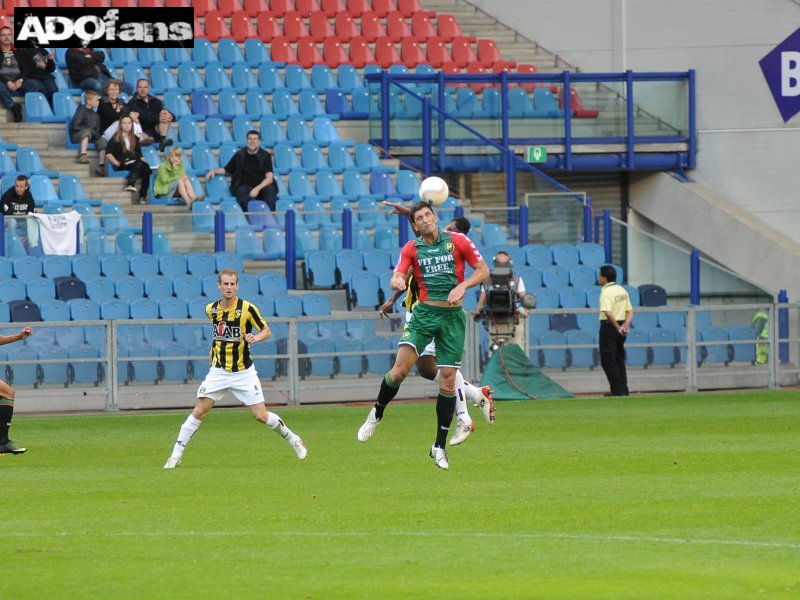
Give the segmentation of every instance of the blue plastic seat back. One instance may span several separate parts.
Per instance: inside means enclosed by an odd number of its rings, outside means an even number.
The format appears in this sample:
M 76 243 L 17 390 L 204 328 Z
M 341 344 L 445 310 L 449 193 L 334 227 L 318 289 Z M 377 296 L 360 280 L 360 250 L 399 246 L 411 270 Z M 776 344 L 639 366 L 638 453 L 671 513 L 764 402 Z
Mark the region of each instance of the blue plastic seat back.
M 556 265 L 570 269 L 578 266 L 580 262 L 579 257 L 579 252 L 576 246 L 572 244 L 553 244 L 550 249 L 553 256 L 553 260 Z
M 326 316 L 330 315 L 331 309 L 331 304 L 329 299 L 321 294 L 311 293 L 302 295 L 303 314 L 307 316 Z

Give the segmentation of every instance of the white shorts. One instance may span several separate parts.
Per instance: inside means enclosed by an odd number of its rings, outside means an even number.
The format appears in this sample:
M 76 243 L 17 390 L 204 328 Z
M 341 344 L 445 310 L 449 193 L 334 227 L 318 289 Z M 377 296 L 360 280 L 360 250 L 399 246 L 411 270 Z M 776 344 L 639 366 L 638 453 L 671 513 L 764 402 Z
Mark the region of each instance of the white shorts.
M 425 348 L 421 354 L 419 354 L 419 357 L 426 356 L 436 356 L 436 351 L 435 340 L 433 340 L 428 344 L 427 344 Z M 412 313 L 406 310 L 406 323 L 410 322 L 412 315 Z
M 240 372 L 230 372 L 220 368 L 211 368 L 197 391 L 197 398 L 208 398 L 216 402 L 220 400 L 229 389 L 244 406 L 256 405 L 265 401 L 260 382 L 255 367 L 251 365 L 248 369 Z

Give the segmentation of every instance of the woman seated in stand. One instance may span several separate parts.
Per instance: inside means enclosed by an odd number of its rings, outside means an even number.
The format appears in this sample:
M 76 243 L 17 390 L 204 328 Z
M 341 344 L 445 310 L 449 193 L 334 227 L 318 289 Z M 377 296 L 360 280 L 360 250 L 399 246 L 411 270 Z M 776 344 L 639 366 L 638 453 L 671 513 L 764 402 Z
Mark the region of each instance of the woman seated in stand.
M 151 168 L 142 156 L 140 144 L 133 132 L 133 119 L 127 115 L 120 118 L 118 130 L 110 140 L 106 150 L 106 160 L 115 171 L 128 171 L 125 191 L 136 192 L 136 181 L 140 181 L 139 194 L 139 204 L 144 204 L 148 202 Z

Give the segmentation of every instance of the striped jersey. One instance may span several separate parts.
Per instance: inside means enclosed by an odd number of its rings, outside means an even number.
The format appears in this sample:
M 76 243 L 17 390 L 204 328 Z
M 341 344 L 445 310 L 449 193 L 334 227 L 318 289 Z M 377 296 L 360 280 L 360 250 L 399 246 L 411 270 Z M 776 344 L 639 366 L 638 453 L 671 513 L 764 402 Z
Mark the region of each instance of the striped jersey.
M 404 303 L 405 308 L 408 312 L 412 312 L 414 307 L 419 302 L 419 288 L 412 274 L 407 283 L 407 291 Z
M 223 309 L 220 305 L 220 300 L 211 303 L 206 306 L 206 314 L 212 324 L 213 330 L 213 340 L 211 366 L 217 368 L 222 368 L 230 372 L 242 371 L 250 367 L 253 363 L 250 353 L 249 345 L 243 337 L 254 329 L 260 330 L 267 326 L 257 307 L 253 304 L 237 297 L 231 308 Z
M 437 238 L 432 244 L 428 244 L 422 237 L 407 242 L 402 249 L 395 271 L 405 273 L 413 267 L 413 276 L 419 287 L 419 301 L 434 300 L 447 300 L 449 293 L 455 286 L 464 281 L 465 264 L 475 267 L 483 257 L 468 237 L 458 232 L 448 232 L 440 229 Z

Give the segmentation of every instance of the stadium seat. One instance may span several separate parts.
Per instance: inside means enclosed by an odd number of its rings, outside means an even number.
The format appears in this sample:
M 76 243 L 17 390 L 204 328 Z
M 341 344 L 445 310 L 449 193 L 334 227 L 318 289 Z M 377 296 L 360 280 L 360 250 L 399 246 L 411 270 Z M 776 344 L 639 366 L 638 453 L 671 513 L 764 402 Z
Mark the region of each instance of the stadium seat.
M 216 262 L 216 269 L 218 273 L 225 269 L 232 269 L 240 273 L 244 272 L 244 258 L 240 255 L 234 252 L 223 252 L 215 254 Z
M 359 271 L 353 273 L 349 280 L 347 297 L 349 310 L 356 308 L 367 308 L 374 309 L 381 304 L 379 276 L 374 273 L 366 271 Z
M 666 290 L 661 286 L 654 284 L 645 284 L 639 286 L 638 289 L 640 300 L 642 306 L 652 307 L 663 306 L 667 304 L 667 297 Z M 622 280 L 619 276 L 617 280 Z
M 670 344 L 666 346 L 653 345 L 650 347 L 651 359 L 651 364 L 656 365 L 673 367 L 678 361 L 677 349 L 675 346 L 676 336 L 674 331 L 661 328 L 650 330 L 649 341 L 652 344 Z
M 362 36 L 351 39 L 349 47 L 349 63 L 357 69 L 362 69 L 369 64 L 378 64 L 370 42 Z
M 569 366 L 575 368 L 592 368 L 597 364 L 595 358 L 595 350 L 596 346 L 593 334 L 585 331 L 572 330 L 565 333 L 565 339 L 568 346 L 567 351 Z M 588 346 L 586 347 L 575 347 L 577 346 Z
M 85 283 L 76 277 L 68 276 L 62 276 L 54 278 L 55 292 L 55 297 L 60 300 L 67 301 L 74 299 L 87 298 L 87 289 Z
M 730 341 L 731 355 L 731 361 L 736 362 L 742 362 L 751 364 L 755 364 L 756 360 L 756 346 L 755 341 L 756 339 L 754 331 L 751 326 L 734 326 L 729 328 L 728 335 Z
M 554 264 L 568 269 L 571 269 L 578 266 L 580 262 L 578 248 L 573 244 L 553 244 L 550 248 L 553 258 Z

